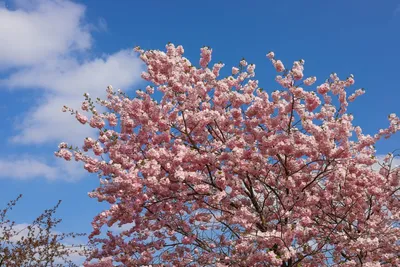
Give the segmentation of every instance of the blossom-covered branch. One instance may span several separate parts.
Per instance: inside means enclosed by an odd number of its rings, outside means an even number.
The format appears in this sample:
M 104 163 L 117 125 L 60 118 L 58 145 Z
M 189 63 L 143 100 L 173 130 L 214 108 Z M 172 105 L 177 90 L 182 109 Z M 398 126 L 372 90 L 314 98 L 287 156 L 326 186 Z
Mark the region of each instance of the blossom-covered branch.
M 91 239 L 94 245 L 101 245 L 87 260 L 98 259 L 99 263 L 86 266 L 111 266 L 118 263 L 127 266 L 141 266 L 155 264 L 166 266 L 325 266 L 337 264 L 344 266 L 361 266 L 400 265 L 399 192 L 399 169 L 382 166 L 378 172 L 370 167 L 376 162 L 374 144 L 383 137 L 388 138 L 400 129 L 399 119 L 394 113 L 389 116 L 390 125 L 373 136 L 362 133 L 361 127 L 353 125 L 354 116 L 347 112 L 349 103 L 364 93 L 362 88 L 347 96 L 355 83 L 353 74 L 343 80 L 334 72 L 327 80 L 318 85 L 316 77 L 304 77 L 304 60 L 295 61 L 289 69 L 271 52 L 266 55 L 278 73 L 276 80 L 281 89 L 267 94 L 254 79 L 256 64 L 250 64 L 244 59 L 225 77 L 220 77 L 224 63 L 217 63 L 211 66 L 212 48 L 202 47 L 198 68 L 184 57 L 184 47 L 168 44 L 165 51 L 136 49 L 148 70 L 141 75 L 149 84 L 144 91 L 138 90 L 134 99 L 109 86 L 107 100 L 97 100 L 110 111 L 99 115 L 88 94 L 82 106 L 82 114 L 68 107 L 63 108 L 74 114 L 79 122 L 99 130 L 99 136 L 86 138 L 82 149 L 62 143 L 56 155 L 65 159 L 83 161 L 86 171 L 100 174 L 102 184 L 89 196 L 110 203 L 111 207 L 94 217 Z M 107 237 L 100 237 L 102 226 L 133 225 L 121 233 L 107 232 Z M 163 96 L 159 102 L 153 98 L 156 89 Z M 94 158 L 85 153 L 90 150 L 94 152 Z M 93 113 L 90 119 L 83 113 Z M 356 140 L 349 139 L 355 132 Z

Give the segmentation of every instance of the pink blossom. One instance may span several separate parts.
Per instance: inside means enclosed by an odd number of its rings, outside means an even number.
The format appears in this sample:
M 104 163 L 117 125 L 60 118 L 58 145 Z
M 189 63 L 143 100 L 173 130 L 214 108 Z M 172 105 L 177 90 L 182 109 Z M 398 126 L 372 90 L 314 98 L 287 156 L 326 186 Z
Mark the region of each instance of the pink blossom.
M 99 261 L 94 263 L 90 263 L 86 262 L 82 265 L 85 267 L 112 267 L 114 266 L 112 261 L 112 257 L 105 257 L 107 258 L 103 258 Z
M 63 148 L 67 148 L 68 144 L 64 142 L 61 142 L 58 147 L 61 149 Z
M 299 80 L 303 78 L 303 73 L 304 67 L 303 69 L 304 61 L 305 60 L 301 60 L 299 61 L 295 61 L 294 63 L 291 71 L 294 79 L 297 80 Z
M 89 238 L 97 247 L 87 260 L 86 266 L 96 266 L 87 262 L 100 260 L 99 266 L 144 266 L 162 264 L 170 266 L 238 266 L 324 266 L 328 263 L 346 266 L 377 266 L 384 262 L 391 266 L 400 266 L 398 255 L 400 232 L 397 226 L 400 213 L 397 191 L 400 183 L 398 172 L 400 167 L 389 166 L 396 155 L 389 154 L 378 169 L 374 146 L 381 138 L 389 138 L 400 130 L 400 119 L 393 113 L 388 116 L 388 125 L 373 135 L 364 134 L 361 127 L 353 125 L 354 116 L 348 113 L 349 102 L 365 92 L 359 88 L 348 98 L 346 88 L 354 83 L 353 75 L 343 81 L 333 72 L 325 82 L 307 90 L 316 80 L 316 76 L 303 79 L 304 60 L 295 61 L 292 68 L 286 71 L 281 61 L 271 52 L 267 55 L 280 75 L 276 75 L 277 88 L 261 90 L 257 80 L 253 79 L 255 66 L 242 59 L 240 68 L 232 67 L 232 77 L 218 78 L 223 63 L 214 64 L 211 69 L 207 67 L 211 60 L 212 49 L 205 47 L 201 49 L 200 68 L 193 66 L 183 55 L 183 47 L 167 44 L 165 51 L 136 49 L 147 68 L 142 76 L 149 84 L 145 91 L 137 91 L 137 98 L 130 98 L 107 87 L 107 101 L 98 101 L 111 112 L 99 115 L 95 112 L 89 123 L 98 133 L 97 137 L 84 139 L 82 149 L 73 149 L 65 143 L 61 143 L 55 155 L 71 161 L 72 151 L 76 161 L 82 161 L 86 171 L 100 175 L 100 185 L 88 196 L 111 205 L 93 219 L 93 230 Z M 106 230 L 119 223 L 132 225 L 129 230 L 122 233 Z M 154 101 L 153 90 L 160 92 L 161 98 Z M 82 121 L 82 115 L 64 107 Z M 103 129 L 117 126 L 120 119 L 121 128 Z
M 246 67 L 248 64 L 246 60 L 244 59 L 243 58 L 240 62 L 240 64 L 242 67 Z
M 118 120 L 115 114 L 113 113 L 111 113 L 107 115 L 108 123 L 109 121 L 110 126 L 112 126 L 112 127 L 117 125 L 118 121 Z
M 280 60 L 276 60 L 278 61 L 273 61 L 273 64 L 277 72 L 282 72 L 286 69 L 285 68 L 283 64 Z
M 211 60 L 212 49 L 210 49 L 207 47 L 203 47 L 201 50 L 201 55 L 200 64 L 202 68 L 206 68 L 208 64 Z
M 271 60 L 274 59 L 275 55 L 274 52 L 270 51 L 272 52 L 267 53 L 266 56 L 268 58 Z
M 254 72 L 256 65 L 254 64 L 249 64 L 247 67 L 247 72 L 250 74 L 254 74 Z
M 81 109 L 84 111 L 88 111 L 89 107 L 89 105 L 88 101 L 84 101 L 83 103 L 82 101 Z
M 215 76 L 219 76 L 220 69 L 221 70 L 224 66 L 224 64 L 222 63 L 216 63 L 218 64 L 214 64 L 212 71 Z
M 349 75 L 351 76 L 347 78 L 346 82 L 346 86 L 348 86 L 348 87 L 354 84 L 355 83 L 354 78 L 354 76 L 353 75 Z
M 154 92 L 154 88 L 150 86 L 147 86 L 146 88 L 146 92 L 150 94 L 153 94 Z
M 325 83 L 317 87 L 317 90 L 319 94 L 325 94 L 330 91 L 330 89 L 329 84 Z
M 98 156 L 101 155 L 104 151 L 102 147 L 101 147 L 99 143 L 95 143 L 95 145 L 93 147 L 93 152 L 96 153 L 94 154 Z
M 239 69 L 236 67 L 232 67 L 232 75 L 237 75 L 235 74 L 239 73 Z
M 104 121 L 103 120 L 100 116 L 94 115 L 95 116 L 91 116 L 93 117 L 91 118 L 89 123 L 91 127 L 100 129 L 104 127 L 105 125 Z
M 365 91 L 364 89 L 357 89 L 353 94 L 348 97 L 348 99 L 350 102 L 354 101 L 357 97 L 362 95 L 366 92 Z
M 313 85 L 316 81 L 316 77 L 310 77 L 308 78 L 303 81 L 305 85 L 309 86 Z
M 66 149 L 64 148 L 61 149 L 57 152 L 55 154 L 56 156 L 61 157 L 68 161 L 70 161 L 72 157 L 72 153 Z
M 74 154 L 75 158 L 75 161 L 82 161 L 84 158 L 83 154 L 79 152 L 75 152 Z
M 76 112 L 76 119 L 82 124 L 86 124 L 88 120 L 86 116 L 83 115 L 78 112 Z

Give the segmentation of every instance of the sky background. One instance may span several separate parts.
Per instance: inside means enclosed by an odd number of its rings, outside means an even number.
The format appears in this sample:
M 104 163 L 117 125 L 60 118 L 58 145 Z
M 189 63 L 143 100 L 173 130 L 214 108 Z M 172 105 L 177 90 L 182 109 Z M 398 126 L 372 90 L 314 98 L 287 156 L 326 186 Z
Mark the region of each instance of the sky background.
M 256 63 L 256 78 L 268 93 L 280 88 L 274 81 L 276 73 L 264 55 L 271 50 L 289 67 L 294 60 L 305 59 L 305 76 L 317 76 L 317 83 L 323 81 L 334 71 L 343 79 L 354 73 L 356 84 L 352 90 L 365 87 L 366 93 L 349 106 L 349 112 L 355 116 L 354 124 L 362 127 L 364 133 L 375 134 L 379 129 L 388 127 L 387 116 L 391 113 L 400 114 L 399 64 L 400 60 L 400 0 L 273 1 L 261 0 L 256 1 L 216 0 L 191 1 L 175 0 L 122 1 L 90 0 L 84 1 L 13 0 L 0 2 L 0 111 L 2 115 L 0 122 L 0 177 L 1 181 L 0 208 L 20 193 L 24 196 L 9 216 L 20 224 L 30 222 L 44 210 L 55 205 L 59 199 L 63 201 L 56 215 L 64 220 L 57 229 L 61 231 L 90 232 L 92 218 L 106 206 L 88 197 L 87 193 L 99 185 L 97 175 L 87 173 L 78 162 L 67 162 L 53 155 L 62 140 L 80 147 L 87 136 L 97 137 L 90 127 L 81 125 L 68 113 L 60 112 L 63 105 L 78 109 L 83 99 L 83 93 L 88 92 L 94 98 L 105 98 L 107 85 L 120 88 L 133 97 L 135 89 L 144 88 L 139 74 L 145 68 L 131 49 L 138 45 L 145 49 L 164 49 L 167 42 L 184 46 L 186 57 L 192 62 L 198 64 L 200 49 L 205 44 L 213 49 L 213 62 L 222 61 L 229 70 L 244 57 L 250 63 Z M 376 144 L 377 154 L 382 155 L 400 148 L 400 134 Z

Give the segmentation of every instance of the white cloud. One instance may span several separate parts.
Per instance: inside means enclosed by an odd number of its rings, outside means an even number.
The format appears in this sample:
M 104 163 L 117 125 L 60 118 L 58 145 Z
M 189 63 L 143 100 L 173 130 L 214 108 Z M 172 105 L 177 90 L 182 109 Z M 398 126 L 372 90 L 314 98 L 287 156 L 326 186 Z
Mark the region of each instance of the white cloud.
M 105 89 L 110 83 L 116 88 L 127 90 L 138 81 L 142 66 L 141 61 L 128 50 L 122 50 L 115 53 L 96 58 L 89 53 L 93 42 L 90 32 L 94 30 L 107 31 L 107 23 L 103 18 L 99 18 L 97 26 L 85 24 L 85 6 L 66 0 L 13 0 L 16 10 L 11 10 L 0 6 L 0 70 L 8 70 L 8 75 L 0 81 L 0 87 L 16 90 L 42 90 L 43 94 L 39 102 L 34 100 L 28 112 L 17 116 L 14 127 L 18 132 L 9 139 L 16 144 L 39 144 L 64 141 L 79 146 L 85 137 L 93 135 L 94 130 L 89 127 L 80 125 L 70 114 L 61 112 L 62 106 L 66 105 L 77 110 L 83 100 L 83 93 L 88 92 L 93 97 L 104 98 L 106 94 Z
M 104 94 L 106 88 L 111 82 L 117 87 L 119 86 L 128 87 L 139 79 L 141 65 L 138 58 L 134 56 L 132 52 L 128 50 L 123 50 L 114 54 L 81 63 L 77 60 L 73 58 L 48 60 L 45 64 L 33 66 L 32 68 L 21 70 L 13 73 L 6 79 L 1 81 L 5 85 L 14 88 L 20 88 L 39 87 L 51 92 L 59 93 L 62 96 L 82 96 L 84 92 L 90 91 L 90 93 Z
M 48 0 L 13 0 L 17 10 L 10 10 L 0 5 L 0 41 L 2 45 L 0 47 L 0 66 L 4 68 L 36 65 L 44 62 L 49 58 L 55 58 L 68 52 L 77 51 L 83 51 L 91 47 L 92 39 L 87 27 L 81 23 L 86 7 L 69 1 L 57 0 L 52 1 Z
M 73 162 L 67 162 L 62 159 L 57 159 L 53 166 L 46 163 L 46 161 L 36 156 L 19 156 L 21 155 L 0 159 L 0 178 L 5 179 L 27 180 L 37 178 L 44 178 L 50 180 L 59 179 L 69 181 L 75 181 L 80 179 L 86 175 L 86 171 L 80 166 L 76 166 L 81 163 Z
M 99 97 L 104 99 L 106 95 L 106 86 L 111 83 L 117 88 L 127 88 L 139 79 L 141 67 L 136 57 L 134 57 L 130 51 L 124 50 L 115 54 L 81 64 L 73 60 L 59 62 L 58 68 L 51 63 L 46 68 L 36 67 L 29 70 L 24 70 L 13 74 L 6 80 L 2 82 L 12 88 L 19 87 L 35 87 L 44 88 L 48 93 L 41 103 L 28 112 L 25 117 L 17 122 L 16 128 L 21 132 L 10 140 L 20 144 L 38 143 L 37 144 L 54 141 L 58 142 L 65 141 L 72 144 L 80 145 L 85 137 L 93 136 L 94 130 L 87 125 L 83 126 L 70 114 L 61 112 L 61 108 L 65 105 L 74 109 L 80 108 L 80 103 L 84 100 L 83 93 L 87 92 L 94 98 Z
M 29 144 L 33 143 L 40 144 L 48 142 L 57 142 L 55 143 L 66 142 L 74 146 L 81 146 L 85 137 L 93 137 L 95 134 L 95 130 L 87 125 L 82 125 L 76 120 L 74 116 L 69 113 L 65 113 L 61 112 L 62 105 L 66 105 L 72 107 L 78 106 L 83 97 L 72 97 L 68 98 L 57 96 L 49 96 L 48 99 L 44 99 L 43 103 L 34 107 L 19 119 L 16 120 L 15 127 L 19 132 L 18 134 L 10 138 L 11 142 L 18 144 Z

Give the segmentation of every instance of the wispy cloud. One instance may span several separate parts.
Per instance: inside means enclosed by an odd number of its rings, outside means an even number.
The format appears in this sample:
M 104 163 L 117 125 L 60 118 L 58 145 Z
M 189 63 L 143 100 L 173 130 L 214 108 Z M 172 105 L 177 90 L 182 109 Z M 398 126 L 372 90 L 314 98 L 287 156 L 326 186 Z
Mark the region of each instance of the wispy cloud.
M 400 14 L 400 4 L 398 4 L 395 9 L 393 13 L 393 16 L 396 16 Z
M 16 10 L 9 10 L 4 5 L 0 7 L 0 33 L 2 44 L 0 47 L 0 66 L 4 68 L 17 67 L 23 67 L 41 64 L 51 58 L 55 58 L 70 52 L 87 50 L 91 47 L 92 39 L 90 33 L 82 22 L 85 10 L 85 7 L 69 1 L 56 0 L 52 1 L 48 0 L 13 0 Z
M 108 26 L 107 22 L 104 18 L 100 18 L 99 17 L 98 22 L 97 28 L 101 31 L 108 31 Z
M 27 155 L 16 155 L 5 158 L 0 158 L 0 179 L 7 179 L 26 180 L 38 178 L 44 178 L 48 180 L 53 180 L 58 179 L 72 182 L 80 179 L 86 175 L 85 170 L 81 167 L 77 169 L 78 162 L 67 162 L 63 160 L 56 160 L 53 165 L 47 163 L 45 159 L 37 156 Z
M 62 106 L 66 105 L 77 109 L 83 98 L 83 93 L 88 92 L 95 97 L 105 98 L 105 87 L 110 84 L 117 88 L 128 89 L 138 81 L 142 66 L 141 61 L 129 50 L 122 50 L 112 54 L 95 57 L 90 53 L 93 42 L 91 31 L 106 31 L 108 27 L 104 18 L 99 18 L 96 26 L 85 23 L 85 6 L 66 0 L 13 0 L 15 11 L 0 5 L 0 39 L 3 43 L 0 47 L 0 72 L 6 73 L 0 83 L 2 88 L 17 90 L 39 90 L 43 93 L 39 103 L 30 107 L 26 114 L 18 114 L 15 126 L 17 133 L 9 140 L 17 144 L 39 144 L 66 141 L 70 143 L 76 143 L 93 134 L 93 130 L 88 127 L 82 127 L 72 116 L 61 112 Z
M 73 116 L 67 113 L 62 113 L 61 108 L 66 105 L 72 108 L 78 108 L 83 100 L 83 93 L 88 92 L 91 96 L 104 98 L 106 93 L 105 89 L 108 84 L 112 84 L 119 88 L 128 88 L 137 81 L 140 73 L 140 64 L 135 56 L 133 56 L 131 51 L 123 50 L 114 54 L 80 64 L 75 59 L 63 60 L 57 60 L 57 62 L 49 62 L 43 66 L 36 66 L 29 69 L 16 72 L 9 76 L 7 80 L 3 80 L 3 84 L 12 88 L 44 88 L 47 92 L 38 105 L 31 108 L 15 126 L 20 132 L 10 140 L 16 143 L 23 144 L 67 141 L 66 142 L 76 144 L 82 141 L 85 137 L 93 135 L 94 130 L 87 126 L 80 125 Z

